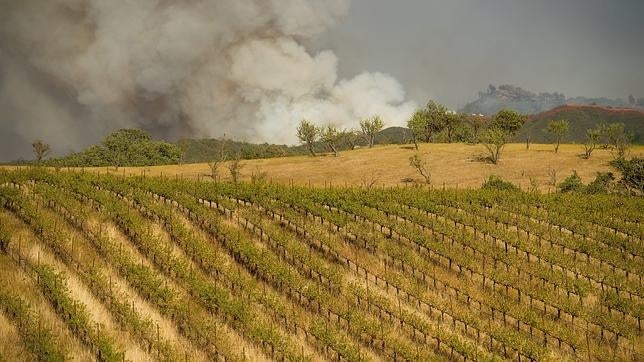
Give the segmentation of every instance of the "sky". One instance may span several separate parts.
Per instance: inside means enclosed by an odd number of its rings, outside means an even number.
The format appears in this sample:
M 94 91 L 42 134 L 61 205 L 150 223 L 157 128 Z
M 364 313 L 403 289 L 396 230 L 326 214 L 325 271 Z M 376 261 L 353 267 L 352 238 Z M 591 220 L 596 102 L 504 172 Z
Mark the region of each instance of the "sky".
M 485 90 L 489 84 L 511 84 L 536 92 L 562 92 L 568 97 L 582 96 L 619 98 L 626 99 L 630 94 L 644 98 L 644 0 L 497 0 L 353 0 L 347 17 L 318 40 L 314 47 L 334 49 L 340 60 L 340 74 L 349 74 L 366 70 L 388 72 L 402 83 L 411 98 L 422 104 L 430 97 L 455 108 L 476 99 L 479 90 Z
M 388 125 L 402 125 L 414 110 L 431 98 L 455 110 L 476 98 L 490 84 L 512 84 L 534 92 L 561 92 L 568 96 L 624 98 L 644 96 L 644 0 L 195 0 L 188 2 L 142 0 L 126 2 L 97 0 L 0 0 L 0 162 L 32 157 L 31 142 L 37 138 L 51 144 L 55 156 L 78 150 L 98 142 L 117 128 L 132 127 L 145 129 L 155 136 L 173 141 L 181 137 L 227 137 L 256 142 L 295 144 L 295 128 L 300 119 L 309 119 L 319 125 L 334 124 L 340 127 L 354 127 L 359 119 L 380 113 Z

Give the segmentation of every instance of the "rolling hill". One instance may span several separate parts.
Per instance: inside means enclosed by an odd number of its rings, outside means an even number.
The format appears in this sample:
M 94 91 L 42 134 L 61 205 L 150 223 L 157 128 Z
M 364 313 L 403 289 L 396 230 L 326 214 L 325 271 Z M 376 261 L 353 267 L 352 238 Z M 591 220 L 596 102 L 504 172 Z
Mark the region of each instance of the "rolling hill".
M 563 119 L 569 121 L 571 126 L 570 132 L 565 142 L 581 143 L 584 139 L 586 129 L 594 127 L 601 122 L 612 123 L 620 122 L 625 124 L 627 130 L 633 133 L 633 142 L 640 144 L 644 142 L 644 111 L 622 108 L 615 108 L 585 105 L 563 105 L 550 110 L 531 116 L 515 138 L 518 141 L 524 141 L 528 136 L 532 142 L 541 143 L 549 142 L 548 135 L 544 130 L 549 121 Z

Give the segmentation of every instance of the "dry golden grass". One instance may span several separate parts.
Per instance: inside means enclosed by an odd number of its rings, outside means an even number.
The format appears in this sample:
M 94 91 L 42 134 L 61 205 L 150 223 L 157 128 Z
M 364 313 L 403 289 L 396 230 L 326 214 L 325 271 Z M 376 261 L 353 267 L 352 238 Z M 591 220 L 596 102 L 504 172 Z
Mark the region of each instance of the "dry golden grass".
M 556 181 L 559 182 L 576 170 L 585 183 L 591 181 L 598 171 L 614 171 L 607 163 L 614 157 L 609 150 L 596 150 L 588 161 L 579 157 L 583 150 L 582 145 L 567 144 L 560 147 L 559 153 L 555 154 L 551 144 L 532 144 L 527 151 L 524 144 L 507 144 L 498 165 L 477 161 L 477 156 L 486 155 L 483 145 L 453 144 L 421 144 L 419 152 L 427 162 L 434 187 L 478 187 L 491 175 L 497 175 L 524 188 L 529 187 L 531 177 L 542 191 L 554 189 L 551 185 L 550 169 L 556 171 Z M 420 182 L 422 178 L 409 164 L 409 157 L 417 152 L 409 145 L 388 145 L 342 152 L 337 158 L 328 153 L 316 157 L 304 156 L 242 161 L 242 180 L 249 180 L 253 174 L 265 172 L 268 181 L 304 185 L 324 186 L 328 184 L 339 185 L 359 185 L 373 183 L 378 186 L 402 185 L 404 178 L 412 178 Z M 210 170 L 207 163 L 196 164 L 172 165 L 147 167 L 91 168 L 85 170 L 94 172 L 107 172 L 130 175 L 159 175 L 210 179 Z M 630 151 L 630 155 L 644 156 L 644 146 L 635 146 Z M 223 179 L 230 179 L 226 164 L 218 170 Z

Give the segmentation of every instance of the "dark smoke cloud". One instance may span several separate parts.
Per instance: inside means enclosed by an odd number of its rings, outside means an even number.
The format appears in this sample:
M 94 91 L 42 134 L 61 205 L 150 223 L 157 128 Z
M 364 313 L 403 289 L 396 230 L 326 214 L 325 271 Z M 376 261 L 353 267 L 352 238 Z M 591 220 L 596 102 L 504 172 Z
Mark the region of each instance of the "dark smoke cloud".
M 455 109 L 471 100 L 490 83 L 511 83 L 533 91 L 558 91 L 570 96 L 644 97 L 643 1 L 637 0 L 549 0 L 537 1 L 497 0 L 399 0 L 278 0 L 147 0 L 125 1 L 97 0 L 0 0 L 0 162 L 31 155 L 30 142 L 37 137 L 48 141 L 58 154 L 80 149 L 120 127 L 141 127 L 160 137 L 218 137 L 224 135 L 252 141 L 295 142 L 294 125 L 304 117 L 320 124 L 355 125 L 357 119 L 379 113 L 389 125 L 402 124 L 416 105 L 432 97 Z
M 0 160 L 29 156 L 31 139 L 41 138 L 50 143 L 58 153 L 80 148 L 103 137 L 109 131 L 123 127 L 141 127 L 159 136 L 174 138 L 182 136 L 213 137 L 224 135 L 255 141 L 294 142 L 295 124 L 304 117 L 320 124 L 332 122 L 340 126 L 377 113 L 393 122 L 402 123 L 416 105 L 405 101 L 404 91 L 396 80 L 385 74 L 359 72 L 340 80 L 337 75 L 338 57 L 329 49 L 309 52 L 301 43 L 322 34 L 348 12 L 349 0 L 191 0 L 179 1 L 157 0 L 118 1 L 96 0 L 0 0 L 0 107 L 2 111 Z

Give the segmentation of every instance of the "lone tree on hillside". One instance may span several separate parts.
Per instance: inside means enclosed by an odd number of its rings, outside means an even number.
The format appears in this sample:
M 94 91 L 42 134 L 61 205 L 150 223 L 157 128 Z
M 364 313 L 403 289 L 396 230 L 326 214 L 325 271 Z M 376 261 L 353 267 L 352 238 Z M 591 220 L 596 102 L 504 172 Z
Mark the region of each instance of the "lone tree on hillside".
M 494 115 L 488 127 L 481 136 L 481 142 L 487 150 L 489 155 L 488 159 L 494 164 L 497 164 L 500 158 L 503 149 L 516 133 L 523 125 L 527 119 L 527 117 L 511 110 L 507 110 L 503 109 Z
M 425 180 L 426 183 L 429 184 L 431 183 L 431 174 L 427 167 L 427 164 L 425 160 L 421 158 L 421 156 L 417 153 L 409 158 L 410 164 Z
M 39 165 L 45 157 L 48 156 L 51 151 L 50 145 L 49 145 L 45 143 L 41 140 L 37 140 L 32 143 L 32 146 L 33 150 L 36 160 L 36 161 Z
M 609 146 L 615 153 L 616 159 L 622 159 L 625 157 L 626 153 L 631 146 L 631 134 L 625 129 L 625 124 L 620 122 L 621 123 L 612 123 L 604 128 L 604 132 L 607 138 Z
M 555 143 L 555 153 L 558 153 L 558 151 L 560 144 L 564 138 L 570 131 L 570 125 L 568 121 L 564 120 L 551 120 L 547 125 L 546 130 L 550 135 L 553 139 Z
M 377 115 L 372 118 L 360 121 L 361 130 L 369 145 L 369 149 L 373 147 L 376 135 L 383 129 L 384 125 L 383 120 Z
M 306 145 L 306 147 L 313 157 L 315 156 L 314 145 L 317 140 L 319 135 L 319 131 L 317 127 L 308 121 L 306 120 L 302 120 L 299 125 L 297 129 L 297 135 L 301 143 Z
M 338 155 L 338 146 L 343 136 L 343 133 L 338 131 L 336 127 L 332 125 L 327 126 L 319 129 L 318 131 L 320 136 L 320 140 L 333 152 L 335 157 L 339 156 Z
M 582 157 L 585 159 L 589 159 L 592 153 L 597 146 L 600 142 L 602 134 L 602 130 L 599 126 L 594 128 L 588 129 L 586 131 L 584 143 L 584 153 Z
M 497 164 L 500 158 L 502 150 L 508 142 L 510 138 L 510 134 L 500 128 L 492 127 L 483 132 L 481 136 L 481 141 L 487 150 L 489 155 L 488 159 L 494 164 Z

